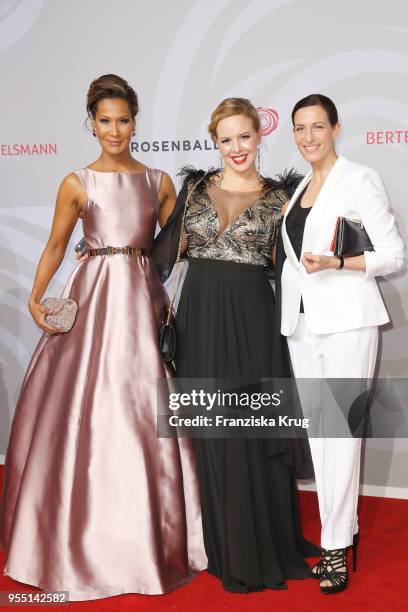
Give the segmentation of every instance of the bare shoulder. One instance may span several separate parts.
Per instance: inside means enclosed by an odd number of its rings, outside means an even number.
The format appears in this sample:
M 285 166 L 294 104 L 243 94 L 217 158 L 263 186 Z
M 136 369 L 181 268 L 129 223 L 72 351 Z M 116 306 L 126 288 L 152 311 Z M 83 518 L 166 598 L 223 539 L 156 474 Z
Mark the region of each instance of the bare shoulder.
M 169 189 L 173 188 L 174 190 L 174 184 L 172 179 L 169 174 L 165 172 L 160 170 L 161 176 L 161 188 Z
M 173 197 L 176 193 L 174 184 L 172 179 L 169 174 L 164 171 L 157 169 L 154 170 L 159 173 L 159 183 L 158 181 L 160 200 L 162 200 L 170 196 Z
M 160 184 L 158 197 L 160 206 L 160 210 L 159 223 L 161 227 L 163 227 L 174 208 L 175 203 L 177 198 L 177 194 L 172 180 L 170 176 L 166 172 L 162 171 L 157 171 L 160 172 Z
M 60 185 L 59 190 L 59 196 L 63 198 L 74 203 L 79 203 L 86 199 L 87 195 L 83 184 L 81 180 L 76 172 L 72 172 L 65 176 Z
M 60 188 L 68 192 L 77 192 L 83 190 L 83 185 L 77 173 L 75 172 L 71 172 L 63 178 L 61 183 Z

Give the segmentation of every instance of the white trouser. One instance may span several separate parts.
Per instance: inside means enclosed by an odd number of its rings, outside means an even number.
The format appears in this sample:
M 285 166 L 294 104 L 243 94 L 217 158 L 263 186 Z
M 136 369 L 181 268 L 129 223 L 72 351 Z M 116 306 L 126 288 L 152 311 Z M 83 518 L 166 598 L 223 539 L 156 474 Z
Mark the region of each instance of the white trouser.
M 358 532 L 357 514 L 360 462 L 361 439 L 349 437 L 325 438 L 310 437 L 309 439 L 314 467 L 322 528 L 321 537 L 321 547 L 328 549 L 342 548 L 351 545 L 354 533 Z M 378 343 L 378 327 L 367 327 L 338 333 L 318 335 L 310 332 L 306 325 L 304 314 L 300 314 L 298 324 L 293 335 L 287 338 L 295 378 L 350 378 L 371 379 L 374 373 Z

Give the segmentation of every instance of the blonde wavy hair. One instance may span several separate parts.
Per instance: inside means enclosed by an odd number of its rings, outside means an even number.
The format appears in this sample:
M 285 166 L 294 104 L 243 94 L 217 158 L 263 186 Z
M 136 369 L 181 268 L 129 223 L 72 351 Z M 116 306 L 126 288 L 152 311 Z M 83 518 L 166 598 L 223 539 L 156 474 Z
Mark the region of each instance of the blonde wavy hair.
M 208 130 L 212 138 L 216 139 L 217 135 L 216 132 L 219 122 L 224 119 L 236 115 L 243 115 L 251 119 L 252 119 L 254 128 L 256 132 L 260 132 L 260 121 L 258 113 L 256 109 L 249 99 L 235 97 L 237 98 L 227 98 L 221 101 L 212 113 L 210 122 L 208 126 Z

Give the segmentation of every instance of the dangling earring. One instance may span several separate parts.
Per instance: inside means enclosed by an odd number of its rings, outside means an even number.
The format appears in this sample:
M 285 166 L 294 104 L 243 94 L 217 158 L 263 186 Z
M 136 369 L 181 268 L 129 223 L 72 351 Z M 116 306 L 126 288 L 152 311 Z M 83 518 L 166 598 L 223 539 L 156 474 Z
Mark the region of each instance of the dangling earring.
M 257 150 L 257 170 L 259 176 L 260 174 L 261 163 L 260 154 L 260 145 L 258 145 Z
M 95 130 L 93 128 L 92 133 L 95 138 L 97 135 Z
M 136 133 L 134 129 L 132 132 L 132 137 L 134 137 Z
M 224 162 L 223 157 L 220 152 L 219 155 L 219 164 L 221 171 L 224 167 Z

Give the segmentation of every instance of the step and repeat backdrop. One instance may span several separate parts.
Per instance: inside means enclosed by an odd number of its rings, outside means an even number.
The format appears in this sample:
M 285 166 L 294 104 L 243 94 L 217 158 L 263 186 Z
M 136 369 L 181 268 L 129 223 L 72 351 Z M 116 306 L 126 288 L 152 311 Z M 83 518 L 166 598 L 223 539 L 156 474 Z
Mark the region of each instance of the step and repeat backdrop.
M 99 156 L 97 143 L 85 125 L 85 97 L 90 81 L 104 73 L 116 73 L 128 79 L 139 94 L 141 111 L 137 119 L 137 132 L 132 145 L 134 156 L 150 166 L 166 170 L 177 181 L 177 169 L 189 163 L 199 167 L 216 166 L 220 160 L 206 129 L 212 109 L 226 96 L 250 97 L 260 112 L 263 135 L 261 165 L 263 174 L 272 175 L 293 166 L 304 172 L 306 168 L 295 148 L 291 131 L 290 112 L 297 99 L 317 91 L 331 96 L 339 106 L 342 128 L 337 150 L 351 160 L 374 167 L 382 177 L 393 206 L 401 234 L 406 242 L 408 222 L 407 197 L 408 145 L 408 13 L 406 0 L 344 0 L 341 4 L 324 0 L 172 0 L 0 0 L 0 281 L 1 303 L 0 342 L 0 459 L 4 459 L 12 417 L 25 370 L 40 335 L 29 315 L 26 306 L 39 256 L 47 240 L 57 188 L 65 174 L 89 164 Z M 406 270 L 379 282 L 393 323 L 382 331 L 379 375 L 383 377 L 408 377 L 408 277 Z M 407 439 L 374 439 L 367 441 L 362 478 L 364 492 L 408 498 Z M 82 234 L 78 223 L 63 263 L 47 294 L 58 295 L 75 264 L 72 247 Z

